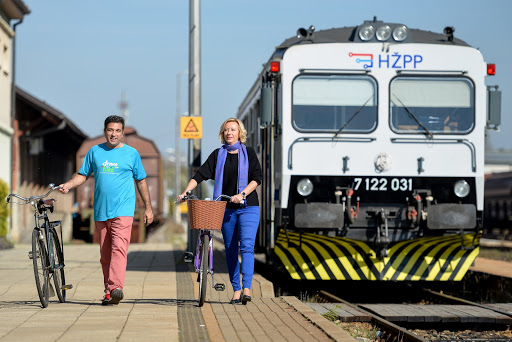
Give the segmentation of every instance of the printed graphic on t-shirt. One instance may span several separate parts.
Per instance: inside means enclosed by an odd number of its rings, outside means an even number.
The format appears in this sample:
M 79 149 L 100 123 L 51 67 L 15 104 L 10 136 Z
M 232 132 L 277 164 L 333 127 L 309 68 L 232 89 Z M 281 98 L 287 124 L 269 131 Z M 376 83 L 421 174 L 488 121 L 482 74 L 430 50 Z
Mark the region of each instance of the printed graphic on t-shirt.
M 107 160 L 101 165 L 101 169 L 100 173 L 111 174 L 119 174 L 119 172 L 116 172 L 119 167 L 118 168 L 118 163 L 110 162 Z

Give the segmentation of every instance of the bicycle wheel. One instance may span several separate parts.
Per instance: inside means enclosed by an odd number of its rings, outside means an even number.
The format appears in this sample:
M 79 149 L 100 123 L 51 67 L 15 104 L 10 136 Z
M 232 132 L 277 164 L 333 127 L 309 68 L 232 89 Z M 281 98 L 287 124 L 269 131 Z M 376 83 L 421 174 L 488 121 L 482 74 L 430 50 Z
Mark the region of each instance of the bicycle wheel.
M 36 286 L 41 303 L 44 309 L 48 306 L 49 295 L 48 286 L 49 277 L 47 263 L 47 256 L 46 249 L 44 241 L 39 239 L 39 235 L 40 233 L 38 229 L 34 229 L 32 235 L 32 256 L 33 264 Z
M 53 256 L 53 267 L 50 269 L 54 271 L 51 275 L 53 279 L 55 287 L 55 291 L 60 302 L 64 304 L 66 297 L 66 290 L 63 290 L 61 286 L 65 284 L 64 263 L 64 258 L 58 236 L 57 232 L 53 229 L 51 229 Z
M 199 307 L 203 306 L 205 299 L 206 295 L 207 283 L 207 279 L 209 264 L 209 237 L 206 233 L 202 238 L 201 259 L 201 264 L 199 272 L 199 279 L 200 277 L 199 286 Z

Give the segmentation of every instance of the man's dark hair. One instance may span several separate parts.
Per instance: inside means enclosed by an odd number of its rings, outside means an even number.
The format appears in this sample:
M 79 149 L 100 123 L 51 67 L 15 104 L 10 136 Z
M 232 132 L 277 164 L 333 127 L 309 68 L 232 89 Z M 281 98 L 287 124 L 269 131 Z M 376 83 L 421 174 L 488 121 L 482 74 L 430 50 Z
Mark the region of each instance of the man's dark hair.
M 109 123 L 122 123 L 122 128 L 124 132 L 125 125 L 125 121 L 123 117 L 115 115 L 111 115 L 105 119 L 104 125 L 104 129 L 105 131 Z

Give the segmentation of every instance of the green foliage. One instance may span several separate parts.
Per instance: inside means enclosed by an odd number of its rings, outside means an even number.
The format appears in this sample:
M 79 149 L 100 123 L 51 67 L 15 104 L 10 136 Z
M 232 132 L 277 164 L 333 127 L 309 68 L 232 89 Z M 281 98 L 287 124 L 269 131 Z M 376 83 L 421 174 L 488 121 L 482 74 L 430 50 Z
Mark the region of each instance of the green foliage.
M 333 322 L 335 322 L 339 318 L 337 314 L 332 311 L 330 311 L 323 314 L 323 316 L 327 319 Z
M 10 210 L 9 206 L 6 206 L 5 199 L 9 193 L 9 188 L 6 182 L 4 182 L 1 178 L 0 180 L 0 237 L 6 236 L 8 232 L 8 218 L 10 213 L 9 208 Z

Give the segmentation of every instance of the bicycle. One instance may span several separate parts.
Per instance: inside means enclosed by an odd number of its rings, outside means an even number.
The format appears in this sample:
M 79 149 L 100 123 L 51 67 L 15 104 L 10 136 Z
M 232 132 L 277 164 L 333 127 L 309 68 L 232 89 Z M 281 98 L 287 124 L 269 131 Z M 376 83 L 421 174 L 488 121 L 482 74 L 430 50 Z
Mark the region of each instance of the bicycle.
M 212 287 L 217 291 L 225 291 L 225 284 L 219 283 L 215 283 L 214 278 L 213 255 L 213 234 L 211 231 L 221 229 L 224 212 L 226 205 L 226 201 L 219 201 L 220 198 L 224 198 L 231 199 L 231 197 L 226 195 L 220 195 L 214 201 L 210 200 L 200 200 L 188 190 L 183 200 L 174 202 L 178 204 L 187 200 L 190 228 L 199 230 L 199 234 L 197 240 L 195 258 L 193 252 L 185 252 L 184 262 L 190 262 L 194 261 L 195 272 L 198 273 L 197 283 L 199 281 L 199 307 L 203 306 L 206 297 L 207 281 L 208 272 L 212 278 Z
M 57 232 L 55 228 L 61 225 L 62 221 L 50 221 L 47 212 L 53 213 L 54 207 L 55 199 L 45 199 L 51 192 L 61 187 L 53 184 L 48 185 L 50 189 L 45 195 L 26 198 L 16 194 L 9 194 L 6 199 L 7 203 L 24 205 L 29 204 L 33 205 L 34 211 L 35 227 L 32 233 L 32 249 L 29 253 L 29 259 L 33 260 L 33 266 L 36 286 L 39 298 L 44 309 L 48 306 L 49 298 L 57 295 L 59 302 L 64 303 L 66 299 L 66 291 L 72 288 L 71 284 L 65 285 L 64 258 L 62 239 L 62 226 L 61 229 L 61 237 L 60 242 Z M 21 202 L 14 202 L 13 197 L 23 201 Z M 55 291 L 51 283 L 52 278 L 55 286 Z

